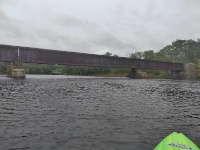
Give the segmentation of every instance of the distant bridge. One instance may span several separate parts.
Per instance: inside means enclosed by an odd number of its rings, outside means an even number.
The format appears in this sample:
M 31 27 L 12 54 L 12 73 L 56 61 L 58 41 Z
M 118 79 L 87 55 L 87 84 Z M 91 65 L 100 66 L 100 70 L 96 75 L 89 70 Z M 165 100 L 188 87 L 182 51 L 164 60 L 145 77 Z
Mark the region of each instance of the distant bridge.
M 184 65 L 183 63 L 179 63 L 165 62 L 148 60 L 119 57 L 108 56 L 91 54 L 83 53 L 70 52 L 66 51 L 62 51 L 46 49 L 36 48 L 17 46 L 4 45 L 0 45 L 0 62 L 11 62 L 18 63 L 16 62 L 25 63 L 50 64 L 66 65 L 81 66 L 105 67 L 118 68 L 128 68 L 143 69 L 147 69 L 168 70 L 181 72 L 184 71 Z

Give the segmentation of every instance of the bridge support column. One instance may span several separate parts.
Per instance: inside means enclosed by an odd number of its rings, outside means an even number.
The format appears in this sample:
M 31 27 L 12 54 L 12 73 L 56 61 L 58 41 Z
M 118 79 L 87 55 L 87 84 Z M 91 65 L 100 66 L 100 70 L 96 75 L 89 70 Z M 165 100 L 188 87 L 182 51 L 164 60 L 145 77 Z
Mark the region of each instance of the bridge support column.
M 131 69 L 128 75 L 127 76 L 127 77 L 132 78 L 142 78 L 141 74 L 138 73 L 137 68 L 131 68 Z
M 182 72 L 175 70 L 171 70 L 170 73 L 169 78 L 174 79 L 179 79 L 184 77 L 181 77 L 180 73 Z
M 197 79 L 198 77 L 198 66 L 196 64 L 190 63 L 189 64 L 185 64 L 185 68 L 184 66 L 185 72 L 185 78 L 191 80 Z
M 20 65 L 14 65 L 12 68 L 12 77 L 15 78 L 25 78 L 25 71 L 23 65 L 18 66 Z

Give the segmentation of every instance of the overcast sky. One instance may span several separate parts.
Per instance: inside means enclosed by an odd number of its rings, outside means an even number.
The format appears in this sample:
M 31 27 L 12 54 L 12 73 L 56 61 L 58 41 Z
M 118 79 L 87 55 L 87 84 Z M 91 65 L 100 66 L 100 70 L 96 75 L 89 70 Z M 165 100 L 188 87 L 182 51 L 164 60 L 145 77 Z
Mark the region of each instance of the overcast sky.
M 170 44 L 177 39 L 196 40 L 200 37 L 200 0 L 0 0 L 0 44 L 16 45 L 23 46 L 43 48 L 63 50 L 78 52 L 98 54 L 104 54 L 108 51 L 114 54 L 127 57 L 131 53 L 138 51 L 152 50 L 157 51 Z

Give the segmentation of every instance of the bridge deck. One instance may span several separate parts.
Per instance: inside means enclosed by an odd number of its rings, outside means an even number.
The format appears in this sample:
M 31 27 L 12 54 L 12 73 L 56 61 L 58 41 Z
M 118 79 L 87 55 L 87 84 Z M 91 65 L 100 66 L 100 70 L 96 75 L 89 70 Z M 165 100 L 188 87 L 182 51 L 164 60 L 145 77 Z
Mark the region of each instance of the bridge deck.
M 17 62 L 18 60 L 18 49 L 19 51 L 19 61 L 23 63 L 29 63 L 50 64 L 68 65 L 81 66 L 88 66 L 101 67 L 122 68 L 132 68 L 149 69 L 170 70 L 183 71 L 184 67 L 184 64 L 180 63 L 165 62 L 148 60 L 136 59 L 121 57 L 112 57 L 101 55 L 89 54 L 64 51 L 53 50 L 36 48 L 27 47 L 15 46 L 4 45 L 0 45 L 0 62 Z

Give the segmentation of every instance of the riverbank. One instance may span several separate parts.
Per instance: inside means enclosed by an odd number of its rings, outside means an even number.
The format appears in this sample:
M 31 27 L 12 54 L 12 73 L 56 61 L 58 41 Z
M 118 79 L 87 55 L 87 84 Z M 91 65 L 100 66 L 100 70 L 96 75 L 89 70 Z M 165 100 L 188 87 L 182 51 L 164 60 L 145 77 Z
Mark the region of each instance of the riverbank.
M 109 77 L 127 77 L 128 73 L 124 73 L 122 74 L 97 74 L 93 76 L 96 76 Z

